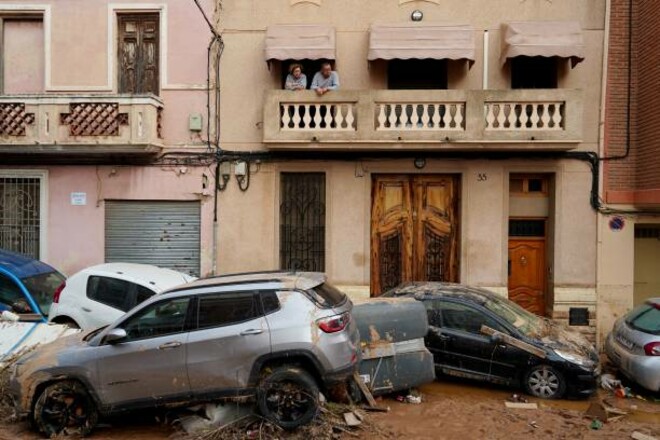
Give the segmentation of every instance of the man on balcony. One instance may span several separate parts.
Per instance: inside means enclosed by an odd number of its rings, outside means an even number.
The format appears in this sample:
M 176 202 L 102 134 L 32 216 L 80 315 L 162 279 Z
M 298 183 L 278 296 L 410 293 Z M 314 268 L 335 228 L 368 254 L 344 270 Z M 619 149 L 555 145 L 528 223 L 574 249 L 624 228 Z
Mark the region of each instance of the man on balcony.
M 338 90 L 340 85 L 338 73 L 332 70 L 332 65 L 328 62 L 324 62 L 321 66 L 321 70 L 314 75 L 311 86 L 311 89 L 316 91 L 317 95 L 321 96 L 331 90 Z

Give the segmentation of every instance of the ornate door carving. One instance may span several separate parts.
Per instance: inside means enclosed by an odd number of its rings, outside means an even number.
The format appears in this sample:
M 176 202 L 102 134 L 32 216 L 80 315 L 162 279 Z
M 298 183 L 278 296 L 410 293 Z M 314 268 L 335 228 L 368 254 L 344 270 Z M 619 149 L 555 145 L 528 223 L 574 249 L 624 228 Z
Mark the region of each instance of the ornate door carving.
M 452 176 L 417 176 L 398 175 L 394 176 L 375 176 L 372 188 L 371 250 L 371 295 L 379 295 L 404 281 L 458 281 L 458 264 L 457 179 Z

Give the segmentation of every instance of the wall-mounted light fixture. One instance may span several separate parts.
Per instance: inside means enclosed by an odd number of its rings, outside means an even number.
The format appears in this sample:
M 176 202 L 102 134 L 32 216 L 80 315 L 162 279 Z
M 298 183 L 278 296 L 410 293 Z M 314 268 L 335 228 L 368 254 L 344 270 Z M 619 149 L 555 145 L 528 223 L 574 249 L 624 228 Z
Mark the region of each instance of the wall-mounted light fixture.
M 245 161 L 241 160 L 234 162 L 234 173 L 240 190 L 245 191 L 248 189 L 250 181 L 250 174 L 249 163 Z
M 231 176 L 231 162 L 221 162 L 219 166 L 219 174 L 216 178 L 216 183 L 218 191 L 224 191 L 226 188 Z
M 422 157 L 417 157 L 419 158 L 415 158 L 413 163 L 416 169 L 422 169 L 425 167 L 426 163 L 426 159 Z
M 411 14 L 411 16 L 410 17 L 412 21 L 418 22 L 423 20 L 423 12 L 419 10 L 414 10 Z

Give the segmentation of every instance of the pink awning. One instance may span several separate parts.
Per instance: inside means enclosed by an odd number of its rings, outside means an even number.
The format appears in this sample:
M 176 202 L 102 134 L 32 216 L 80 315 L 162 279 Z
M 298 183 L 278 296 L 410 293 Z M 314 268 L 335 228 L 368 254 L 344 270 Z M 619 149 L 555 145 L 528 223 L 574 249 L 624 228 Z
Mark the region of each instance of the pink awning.
M 373 24 L 370 29 L 368 60 L 382 59 L 386 60 L 397 59 L 446 59 L 457 60 L 464 59 L 474 63 L 475 57 L 474 29 L 467 25 L 452 25 L 411 23 L 403 24 Z
M 584 60 L 584 45 L 581 25 L 575 21 L 529 21 L 527 22 L 510 22 L 502 25 L 502 47 L 500 60 L 502 65 L 510 58 L 521 56 L 534 56 L 570 58 L 573 66 Z
M 269 26 L 266 31 L 265 50 L 265 57 L 267 61 L 272 60 L 286 60 L 291 59 L 295 60 L 304 59 L 324 59 L 335 60 L 335 28 L 325 25 L 279 25 Z

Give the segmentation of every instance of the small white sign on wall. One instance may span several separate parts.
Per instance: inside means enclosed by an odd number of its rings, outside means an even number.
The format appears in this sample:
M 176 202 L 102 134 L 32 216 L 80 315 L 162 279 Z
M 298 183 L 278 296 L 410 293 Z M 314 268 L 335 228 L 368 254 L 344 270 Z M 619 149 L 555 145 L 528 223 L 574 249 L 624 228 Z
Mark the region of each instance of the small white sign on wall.
M 72 192 L 70 195 L 70 201 L 71 205 L 76 206 L 83 206 L 87 204 L 86 197 L 86 193 L 84 192 Z

